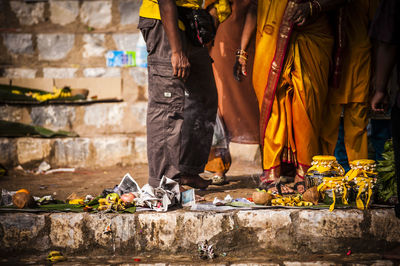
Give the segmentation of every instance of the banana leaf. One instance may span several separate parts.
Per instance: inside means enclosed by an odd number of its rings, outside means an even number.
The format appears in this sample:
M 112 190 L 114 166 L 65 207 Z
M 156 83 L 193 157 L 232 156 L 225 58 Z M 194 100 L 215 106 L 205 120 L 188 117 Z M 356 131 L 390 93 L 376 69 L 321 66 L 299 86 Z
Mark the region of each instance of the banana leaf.
M 16 122 L 12 122 L 3 120 L 0 120 L 0 137 L 18 137 L 33 136 L 37 136 L 49 138 L 54 137 L 78 137 L 78 133 L 63 131 L 61 130 L 57 131 L 53 131 L 49 129 L 39 126 L 35 126 Z

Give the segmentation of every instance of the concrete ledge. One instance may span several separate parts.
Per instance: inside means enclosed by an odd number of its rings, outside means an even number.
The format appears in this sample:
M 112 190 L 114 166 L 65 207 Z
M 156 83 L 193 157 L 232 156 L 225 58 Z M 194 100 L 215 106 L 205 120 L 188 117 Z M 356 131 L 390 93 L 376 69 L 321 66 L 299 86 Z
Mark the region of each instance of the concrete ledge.
M 147 102 L 141 102 L 131 103 L 123 102 L 121 103 L 101 103 L 86 105 L 59 105 L 37 106 L 2 106 L 0 109 L 0 119 L 15 122 L 25 123 L 45 127 L 55 131 L 60 130 L 73 131 L 77 133 L 82 137 L 87 136 L 118 134 L 145 134 Z
M 201 212 L 191 212 L 180 210 L 163 213 L 110 214 L 64 213 L 43 214 L 13 213 L 0 213 L 0 253 L 15 252 L 33 252 L 55 249 L 71 254 L 87 254 L 88 252 L 98 254 L 139 254 L 149 252 L 155 252 L 169 254 L 192 254 L 196 252 L 198 242 L 206 240 L 215 245 L 219 252 L 246 256 L 248 252 L 252 254 L 283 253 L 321 254 L 344 253 L 349 246 L 354 253 L 375 253 L 400 244 L 400 220 L 395 217 L 393 209 L 376 209 L 363 212 L 358 210 L 336 210 L 332 212 L 325 210 L 272 209 L 252 211 L 239 211 L 223 213 Z M 105 234 L 104 230 L 107 225 L 111 225 L 112 234 Z
M 146 152 L 146 138 L 142 136 L 111 135 L 113 136 L 104 136 L 85 138 L 53 138 L 49 139 L 41 138 L 0 138 L 0 163 L 7 166 L 26 165 L 35 165 L 45 160 L 51 164 L 52 168 L 59 167 L 80 167 L 84 168 L 113 166 L 118 164 L 127 165 L 138 163 L 147 163 Z

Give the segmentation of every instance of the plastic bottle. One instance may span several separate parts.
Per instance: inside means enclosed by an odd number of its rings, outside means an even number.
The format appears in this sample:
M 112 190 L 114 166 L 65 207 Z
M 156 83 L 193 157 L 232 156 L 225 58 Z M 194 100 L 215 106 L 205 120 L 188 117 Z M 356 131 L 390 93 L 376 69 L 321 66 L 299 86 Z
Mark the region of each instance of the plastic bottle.
M 148 55 L 145 41 L 144 40 L 142 34 L 139 34 L 139 37 L 136 44 L 136 66 L 139 67 L 147 67 L 147 55 Z

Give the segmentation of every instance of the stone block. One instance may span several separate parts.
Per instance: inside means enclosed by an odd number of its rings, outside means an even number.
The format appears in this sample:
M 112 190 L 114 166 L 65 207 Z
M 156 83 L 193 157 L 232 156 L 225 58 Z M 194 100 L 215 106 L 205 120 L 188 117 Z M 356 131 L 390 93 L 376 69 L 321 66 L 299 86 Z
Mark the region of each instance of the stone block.
M 109 126 L 118 126 L 122 124 L 125 111 L 125 105 L 117 105 L 110 103 L 91 105 L 85 107 L 84 120 L 85 125 L 90 126 L 94 126 L 98 128 Z
M 17 160 L 17 154 L 16 149 L 15 140 L 10 138 L 0 138 L 0 155 L 1 153 L 0 160 L 0 164 L 13 166 L 13 164 L 16 164 Z
M 178 247 L 175 242 L 175 236 L 176 231 L 177 227 L 177 221 L 179 216 L 179 212 L 171 212 L 169 213 L 152 213 L 144 214 L 138 213 L 137 217 L 136 230 L 141 232 L 135 242 L 136 246 L 136 250 L 140 251 L 144 251 L 161 250 L 166 251 L 169 249 L 170 252 L 174 253 Z M 185 239 L 186 231 L 184 236 L 183 234 L 176 235 L 180 237 L 180 239 Z M 194 228 L 190 227 L 192 229 Z
M 3 34 L 3 42 L 9 52 L 16 54 L 33 54 L 34 50 L 33 49 L 32 38 L 32 34 L 15 34 L 9 33 L 7 34 Z
M 121 75 L 120 69 L 118 68 L 86 68 L 85 70 L 84 68 L 83 75 L 86 77 L 120 77 Z
M 138 163 L 144 163 L 142 164 L 148 163 L 147 152 L 147 139 L 144 135 L 144 137 L 136 137 L 135 140 L 135 145 L 134 147 L 136 155 L 135 158 L 135 162 Z
M 59 214 L 53 214 L 49 215 L 51 224 L 50 223 L 50 228 L 51 232 L 50 237 L 51 243 L 53 247 L 58 248 L 70 250 L 76 250 L 85 244 L 85 235 L 83 231 L 83 219 L 86 214 L 61 213 Z
M 87 167 L 92 163 L 91 159 L 90 146 L 90 139 L 86 138 L 69 138 L 65 139 L 56 139 L 54 142 L 54 157 L 51 158 L 50 165 L 56 165 L 62 167 Z
M 139 20 L 139 11 L 141 3 L 140 1 L 134 0 L 121 0 L 119 4 L 120 20 L 120 24 L 123 25 L 138 24 Z
M 99 137 L 94 139 L 92 145 L 94 152 L 95 156 L 94 161 L 94 165 L 103 167 L 114 166 L 122 162 L 127 163 L 133 163 L 133 159 L 134 143 L 133 139 L 128 137 L 122 136 L 113 136 L 112 138 L 108 137 L 103 138 Z
M 110 0 L 96 0 L 92 1 L 87 1 L 83 2 L 80 11 L 80 17 L 82 22 L 87 25 L 96 29 L 105 28 L 111 22 L 112 18 L 111 10 L 112 4 Z
M 71 130 L 71 126 L 75 120 L 76 115 L 75 112 L 76 108 L 72 106 L 54 105 L 47 105 L 49 106 L 32 107 L 30 114 L 33 124 L 45 127 L 55 131 L 60 130 Z
M 147 88 L 148 82 L 148 73 L 147 68 L 137 67 L 132 67 L 134 68 L 130 68 L 130 73 L 134 80 L 137 85 Z
M 84 47 L 83 57 L 86 58 L 103 56 L 104 53 L 106 49 L 105 44 L 105 35 L 103 34 L 86 34 L 82 37 L 85 43 L 83 47 Z
M 136 103 L 131 105 L 130 109 L 135 119 L 140 125 L 144 127 L 146 126 L 147 108 L 147 102 L 136 102 Z
M 133 215 L 126 214 L 128 215 L 116 215 L 112 217 L 111 223 L 111 227 L 113 231 L 114 235 L 114 241 L 116 249 L 125 250 L 134 250 L 135 246 L 135 239 L 138 233 L 135 227 L 136 219 L 137 218 Z
M 400 238 L 400 231 L 393 231 L 390 229 L 400 227 L 400 219 L 396 218 L 394 210 L 389 213 L 388 214 L 387 210 L 371 210 L 371 224 L 369 228 L 369 232 L 374 238 L 379 239 L 383 239 L 389 242 L 397 242 Z
M 268 210 L 258 210 L 257 212 L 251 211 L 242 211 L 237 213 L 238 226 L 247 232 L 251 232 L 254 237 L 254 241 L 263 249 L 284 249 L 290 252 L 296 249 L 293 243 L 288 240 L 291 233 L 292 221 L 292 215 L 297 211 L 293 210 L 278 210 L 270 213 Z
M 119 217 L 112 214 L 102 214 L 100 215 L 89 215 L 85 216 L 85 228 L 87 228 L 86 237 L 93 241 L 96 245 L 105 249 L 109 249 L 109 247 L 113 246 L 113 238 L 117 229 L 117 226 L 112 222 Z M 106 234 L 104 233 L 104 229 L 110 225 L 112 230 L 113 234 Z M 124 224 L 120 226 L 127 226 Z
M 117 50 L 128 51 L 136 51 L 136 44 L 140 33 L 122 33 L 120 34 L 113 34 L 113 38 L 117 48 Z
M 44 78 L 74 78 L 78 69 L 79 68 L 43 68 L 43 74 Z
M 20 68 L 6 68 L 4 71 L 3 76 L 9 78 L 35 78 L 37 70 L 36 69 Z
M 341 265 L 334 262 L 325 261 L 321 261 L 303 262 L 298 262 L 288 261 L 284 261 L 283 264 L 285 266 L 337 266 Z
M 46 158 L 50 155 L 51 149 L 51 139 L 34 138 L 30 138 L 26 137 L 27 138 L 18 138 L 16 141 L 16 149 L 18 161 L 19 164 L 24 164 L 37 161 L 42 160 Z
M 52 23 L 57 24 L 64 26 L 75 21 L 79 13 L 79 1 L 71 0 L 50 0 L 50 19 Z
M 2 106 L 0 109 L 0 120 L 4 120 L 14 122 L 20 122 L 29 123 L 32 121 L 30 120 L 28 111 L 26 108 L 22 108 L 18 106 L 13 106 L 7 105 L 9 106 Z
M 21 213 L 3 213 L 0 217 L 0 245 L 2 250 L 22 251 L 27 249 L 31 249 L 40 251 L 44 251 L 50 248 L 48 233 L 46 229 L 46 215 L 33 215 Z
M 63 59 L 66 57 L 73 47 L 75 42 L 75 34 L 37 34 L 37 38 L 39 53 L 39 60 L 49 60 L 51 61 Z
M 361 224 L 364 218 L 361 210 L 353 210 L 335 210 L 333 213 L 328 210 L 322 210 L 315 212 L 312 210 L 304 210 L 299 212 L 297 233 L 301 236 L 307 236 L 312 235 L 315 237 L 344 238 L 360 238 L 362 235 Z
M 44 21 L 44 15 L 45 3 L 26 3 L 23 1 L 10 1 L 10 5 L 12 10 L 16 15 L 21 25 L 32 25 L 37 24 L 40 22 Z

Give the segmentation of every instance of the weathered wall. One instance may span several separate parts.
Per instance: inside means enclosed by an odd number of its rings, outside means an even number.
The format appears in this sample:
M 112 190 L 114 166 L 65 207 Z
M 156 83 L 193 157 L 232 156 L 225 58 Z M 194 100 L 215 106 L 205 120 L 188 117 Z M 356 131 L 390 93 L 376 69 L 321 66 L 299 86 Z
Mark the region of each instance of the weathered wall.
M 41 1 L 1 0 L 0 8 L 0 76 L 11 78 L 34 78 L 38 77 L 53 78 L 98 77 L 122 77 L 124 98 L 127 101 L 144 101 L 146 97 L 145 87 L 147 82 L 146 69 L 137 67 L 121 68 L 106 66 L 106 51 L 113 50 L 135 51 L 138 37 L 140 33 L 137 28 L 139 8 L 142 0 L 47 0 Z
M 224 213 L 173 211 L 166 213 L 149 212 L 123 215 L 113 214 L 63 213 L 44 214 L 14 213 L 0 213 L 0 254 L 27 252 L 45 252 L 49 250 L 60 250 L 66 253 L 89 255 L 93 253 L 102 254 L 138 254 L 148 252 L 164 254 L 195 254 L 198 243 L 207 240 L 216 246 L 218 251 L 245 257 L 249 254 L 302 254 L 306 255 L 316 253 L 321 254 L 344 253 L 350 248 L 355 253 L 378 253 L 400 244 L 400 220 L 396 218 L 393 209 L 375 209 L 364 212 L 359 210 L 336 210 L 332 212 L 324 210 L 271 209 L 267 210 L 226 212 Z M 111 225 L 111 234 L 104 234 L 104 227 Z

